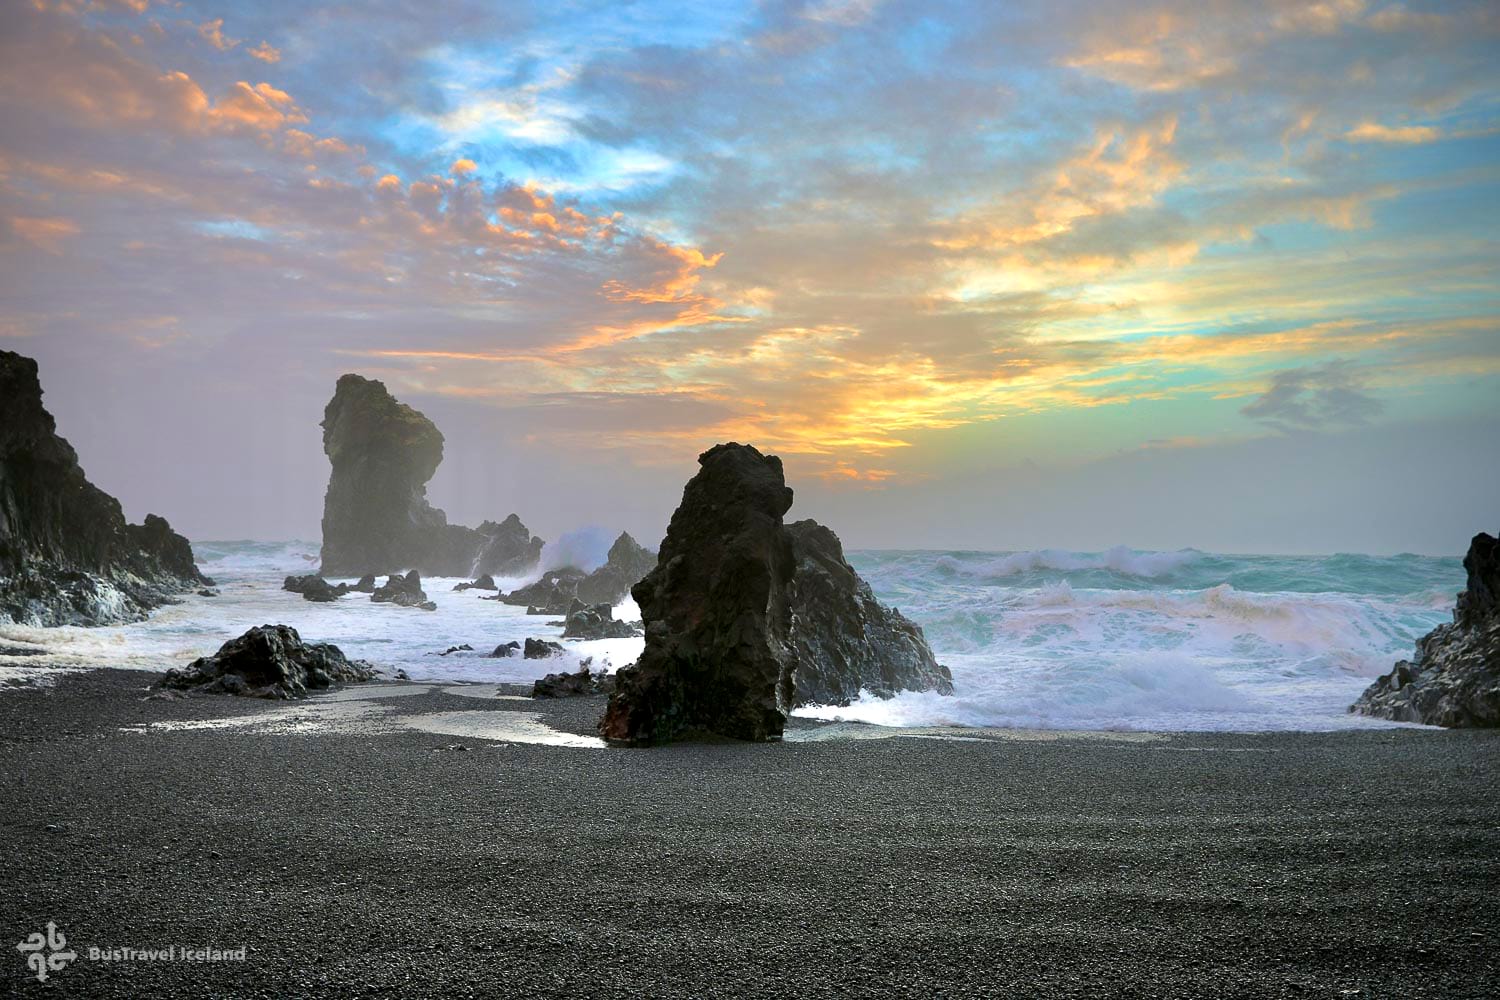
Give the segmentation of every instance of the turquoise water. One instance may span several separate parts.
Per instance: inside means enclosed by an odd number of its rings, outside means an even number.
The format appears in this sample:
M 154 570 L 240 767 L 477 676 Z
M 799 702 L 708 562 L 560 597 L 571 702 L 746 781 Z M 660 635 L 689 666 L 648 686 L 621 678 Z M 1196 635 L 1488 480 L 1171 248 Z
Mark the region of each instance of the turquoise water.
M 1459 558 L 1344 555 L 1313 557 L 1234 556 L 1193 551 L 1147 552 L 1119 548 L 1104 552 L 853 552 L 849 559 L 883 599 L 922 625 L 935 652 L 954 674 L 956 695 L 903 694 L 891 700 L 863 699 L 852 706 L 802 709 L 800 715 L 887 725 L 1166 730 L 1312 730 L 1387 725 L 1347 714 L 1346 708 L 1371 680 L 1409 652 L 1415 639 L 1448 618 L 1464 576 Z M 0 639 L 49 648 L 49 655 L 18 660 L 11 671 L 73 663 L 164 669 L 207 653 L 252 625 L 281 621 L 312 639 L 335 642 L 349 654 L 408 671 L 414 679 L 525 682 L 589 656 L 616 667 L 634 661 L 641 639 L 578 644 L 560 661 L 489 659 L 480 654 L 500 643 L 532 636 L 554 638 L 559 629 L 471 592 L 453 592 L 454 579 L 429 579 L 423 584 L 439 609 L 430 613 L 376 604 L 358 595 L 322 606 L 279 590 L 284 575 L 316 568 L 316 543 L 195 542 L 201 566 L 219 581 L 221 595 L 162 609 L 144 623 L 100 629 L 32 630 L 0 626 Z M 466 642 L 476 651 L 438 657 L 443 649 Z M 629 604 L 616 614 L 638 617 Z

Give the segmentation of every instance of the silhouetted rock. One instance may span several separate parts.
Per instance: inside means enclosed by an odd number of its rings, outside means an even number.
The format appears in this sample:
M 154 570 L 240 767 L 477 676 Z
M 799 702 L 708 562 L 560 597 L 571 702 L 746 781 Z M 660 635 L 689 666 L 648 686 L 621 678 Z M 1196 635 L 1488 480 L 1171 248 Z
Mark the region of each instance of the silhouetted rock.
M 371 601 L 377 603 L 391 603 L 406 607 L 414 607 L 426 610 L 435 610 L 436 605 L 427 600 L 427 594 L 422 590 L 420 576 L 415 569 L 403 576 L 398 574 L 390 576 L 385 584 L 375 589 L 371 596 Z
M 372 595 L 377 585 L 374 574 L 365 574 L 350 589 L 353 591 Z
M 797 560 L 796 584 L 792 605 L 792 644 L 797 657 L 794 704 L 850 704 L 863 690 L 886 699 L 901 691 L 933 691 L 947 695 L 954 691 L 949 669 L 937 663 L 919 626 L 876 600 L 870 587 L 845 560 L 841 544 L 834 531 L 810 519 L 787 525 Z
M 1452 623 L 1440 625 L 1416 643 L 1416 661 L 1399 661 L 1391 672 L 1375 681 L 1351 707 L 1350 711 L 1381 718 L 1449 727 L 1500 727 L 1500 541 L 1484 532 L 1474 536 L 1463 563 L 1467 573 L 1466 590 L 1458 595 Z
M 322 574 L 339 576 L 414 569 L 437 576 L 467 576 L 476 572 L 523 572 L 535 565 L 543 543 L 532 537 L 514 514 L 501 523 L 486 522 L 481 531 L 448 523 L 445 513 L 428 502 L 425 488 L 443 457 L 443 435 L 422 413 L 393 399 L 382 382 L 347 373 L 339 380 L 322 422 L 324 449 L 332 465 L 323 518 Z
M 608 604 L 612 606 L 618 604 L 629 594 L 632 587 L 646 576 L 658 564 L 656 555 L 638 544 L 629 534 L 623 532 L 612 545 L 605 563 L 578 583 L 574 595 L 586 605 Z
M 214 656 L 198 658 L 186 668 L 169 670 L 157 686 L 168 689 L 190 689 L 205 692 L 271 698 L 291 698 L 338 683 L 366 681 L 375 677 L 375 670 L 369 663 L 348 660 L 335 645 L 319 643 L 304 643 L 295 629 L 284 625 L 263 625 L 225 643 Z
M 627 638 L 642 635 L 642 630 L 631 624 L 613 619 L 613 609 L 611 603 L 602 603 L 586 609 L 581 602 L 575 600 L 568 613 L 564 627 L 563 637 L 577 639 Z
M 195 593 L 199 596 L 210 598 L 215 598 L 220 596 L 220 592 L 214 588 L 204 588 L 196 591 Z
M 564 649 L 559 643 L 533 638 L 526 638 L 523 650 L 523 656 L 527 659 L 549 658 L 564 653 Z
M 473 651 L 473 647 L 468 644 L 462 644 L 449 647 L 436 655 L 447 656 L 458 652 L 467 651 Z
M 605 671 L 593 672 L 590 666 L 591 660 L 580 663 L 580 669 L 572 674 L 563 672 L 550 674 L 534 682 L 532 698 L 551 698 L 572 697 L 608 693 L 613 690 L 613 677 Z
M 471 589 L 479 589 L 491 591 L 498 591 L 499 589 L 492 576 L 485 574 L 472 581 L 461 582 L 455 585 L 453 591 L 459 592 Z
M 781 461 L 745 445 L 724 443 L 699 455 L 700 470 L 687 484 L 660 550 L 658 565 L 632 589 L 646 624 L 646 647 L 636 664 L 617 672 L 617 686 L 599 730 L 606 739 L 634 744 L 653 743 L 704 733 L 750 740 L 779 738 L 792 703 L 795 656 L 790 644 L 790 591 L 795 571 L 795 558 L 781 519 L 792 503 L 792 490 L 785 485 Z
M 333 602 L 350 591 L 347 584 L 331 585 L 320 576 L 309 574 L 298 576 L 286 576 L 283 587 L 284 590 L 300 594 L 306 600 L 316 602 Z
M 506 594 L 498 594 L 495 599 L 507 604 L 527 607 L 527 614 L 565 615 L 576 596 L 578 584 L 587 575 L 575 567 L 547 571 L 541 578 L 533 583 Z
M 159 605 L 173 602 L 176 594 L 213 584 L 196 569 L 190 544 L 158 516 L 148 514 L 142 525 L 128 525 L 117 500 L 88 482 L 73 448 L 56 433 L 55 422 L 43 405 L 36 361 L 10 351 L 0 351 L 0 619 L 33 626 L 94 625 L 137 620 Z
M 511 641 L 497 646 L 488 656 L 492 658 L 501 658 L 514 656 L 519 654 L 522 648 L 521 644 L 515 641 Z

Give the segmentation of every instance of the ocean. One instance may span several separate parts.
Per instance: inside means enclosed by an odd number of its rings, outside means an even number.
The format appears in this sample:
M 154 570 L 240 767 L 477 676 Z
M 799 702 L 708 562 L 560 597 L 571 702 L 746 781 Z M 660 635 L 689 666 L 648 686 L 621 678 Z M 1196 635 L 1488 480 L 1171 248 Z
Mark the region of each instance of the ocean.
M 935 653 L 954 672 L 955 696 L 916 693 L 797 711 L 803 717 L 890 726 L 1192 731 L 1324 730 L 1395 725 L 1348 714 L 1347 707 L 1373 678 L 1410 653 L 1415 639 L 1447 619 L 1465 575 L 1458 557 L 1333 555 L 1287 557 L 1222 555 L 1196 551 L 1144 552 L 1120 547 L 1103 553 L 880 551 L 850 552 L 850 561 L 881 598 L 922 626 Z M 453 592 L 457 579 L 426 578 L 423 587 L 439 607 L 433 613 L 374 603 L 358 593 L 331 604 L 313 604 L 280 589 L 283 576 L 316 568 L 316 543 L 194 542 L 200 567 L 218 581 L 219 598 L 192 596 L 140 623 L 102 628 L 35 629 L 0 624 L 0 645 L 47 650 L 38 656 L 0 656 L 0 681 L 34 678 L 85 665 L 159 670 L 185 664 L 256 624 L 289 623 L 309 640 L 334 642 L 349 655 L 406 671 L 416 681 L 526 682 L 589 658 L 612 669 L 634 661 L 642 639 L 570 643 L 565 658 L 546 660 L 485 657 L 497 644 L 530 636 L 554 638 L 559 630 L 519 608 L 480 599 L 483 591 Z M 640 613 L 628 599 L 615 616 L 634 620 Z M 463 643 L 475 651 L 438 655 Z M 506 590 L 529 581 L 498 581 Z

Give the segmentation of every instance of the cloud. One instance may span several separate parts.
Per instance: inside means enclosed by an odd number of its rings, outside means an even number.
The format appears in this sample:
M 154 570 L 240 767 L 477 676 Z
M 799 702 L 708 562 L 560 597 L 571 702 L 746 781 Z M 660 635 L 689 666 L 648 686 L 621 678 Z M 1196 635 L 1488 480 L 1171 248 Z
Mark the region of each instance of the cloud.
M 219 18 L 204 23 L 198 26 L 198 35 L 219 51 L 227 51 L 239 45 L 241 40 L 227 37 L 223 32 L 224 18 Z
M 258 45 L 247 50 L 248 54 L 260 61 L 272 64 L 280 62 L 281 56 L 280 50 L 274 47 L 268 42 L 263 41 Z
M 55 256 L 62 254 L 65 241 L 78 235 L 80 229 L 76 222 L 64 217 L 35 217 L 13 216 L 7 220 L 10 230 L 17 236 L 47 253 Z
M 1380 415 L 1384 408 L 1381 402 L 1363 392 L 1364 376 L 1348 360 L 1336 359 L 1316 365 L 1276 372 L 1264 392 L 1240 411 L 1247 417 L 1280 430 L 1318 430 L 1334 427 L 1361 426 Z
M 452 163 L 449 168 L 450 173 L 456 176 L 462 176 L 476 172 L 478 168 L 476 163 L 472 159 L 466 158 L 459 158 Z
M 1428 126 L 1399 126 L 1391 127 L 1372 122 L 1364 122 L 1345 133 L 1345 138 L 1355 142 L 1367 142 L 1413 144 L 1432 142 L 1442 137 L 1441 131 L 1436 128 Z

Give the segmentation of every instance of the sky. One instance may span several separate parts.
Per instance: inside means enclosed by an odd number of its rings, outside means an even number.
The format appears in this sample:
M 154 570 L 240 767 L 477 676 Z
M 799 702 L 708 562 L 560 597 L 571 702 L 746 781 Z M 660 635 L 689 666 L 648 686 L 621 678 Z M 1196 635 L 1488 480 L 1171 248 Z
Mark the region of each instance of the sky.
M 734 439 L 782 456 L 797 499 L 789 517 L 818 517 L 856 548 L 1195 548 L 1234 552 L 1462 553 L 1471 534 L 1500 529 L 1500 13 L 1494 3 L 1226 2 L 549 2 L 6 0 L 0 27 L 0 347 L 38 358 L 48 405 L 91 476 L 136 518 L 157 511 L 192 538 L 316 539 L 328 469 L 317 422 L 340 373 L 372 376 L 437 422 L 448 444 L 429 497 L 463 524 L 516 512 L 544 538 L 593 524 L 657 542 L 702 449 Z

